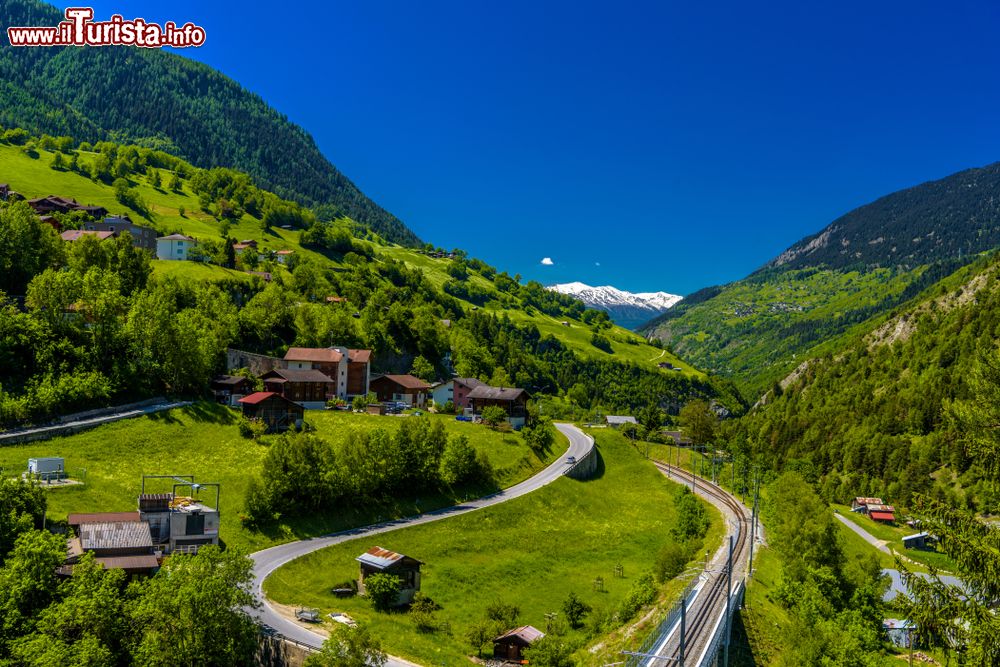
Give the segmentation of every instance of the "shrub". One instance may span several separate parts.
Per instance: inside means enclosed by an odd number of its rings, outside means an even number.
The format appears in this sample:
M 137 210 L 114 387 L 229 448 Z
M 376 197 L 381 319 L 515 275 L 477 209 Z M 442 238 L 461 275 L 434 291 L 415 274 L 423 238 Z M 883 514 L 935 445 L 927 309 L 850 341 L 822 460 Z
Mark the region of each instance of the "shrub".
M 618 614 L 621 622 L 625 622 L 633 618 L 638 611 L 644 606 L 654 601 L 657 594 L 657 590 L 652 575 L 647 573 L 637 579 L 628 593 L 619 606 Z
M 401 583 L 398 577 L 390 574 L 378 573 L 365 578 L 364 582 L 365 592 L 375 611 L 385 612 L 395 605 L 400 593 Z
M 507 416 L 506 412 L 501 406 L 487 406 L 482 410 L 481 417 L 483 422 L 489 426 L 495 428 L 500 424 L 506 422 Z
M 691 545 L 679 542 L 671 542 L 664 545 L 657 555 L 653 570 L 657 581 L 662 584 L 676 577 L 683 571 L 685 566 L 694 554 L 695 549 L 691 549 Z
M 571 592 L 563 604 L 563 611 L 570 626 L 574 629 L 582 627 L 584 618 L 592 611 L 592 607 L 578 598 L 574 592 Z
M 452 400 L 448 400 L 439 408 L 439 412 L 446 414 L 454 414 L 456 411 L 456 406 Z
M 257 440 L 268 431 L 268 425 L 262 420 L 257 418 L 249 419 L 241 417 L 238 424 L 239 433 L 243 438 Z

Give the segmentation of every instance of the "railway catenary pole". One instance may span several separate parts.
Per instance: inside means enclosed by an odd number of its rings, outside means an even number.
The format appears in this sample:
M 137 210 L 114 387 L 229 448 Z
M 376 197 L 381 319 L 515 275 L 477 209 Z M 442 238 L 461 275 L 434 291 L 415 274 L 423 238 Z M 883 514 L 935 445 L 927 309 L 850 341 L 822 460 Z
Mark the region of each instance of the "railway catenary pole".
M 732 633 L 732 610 L 731 606 L 732 602 L 732 581 L 733 551 L 734 547 L 733 536 L 729 535 L 729 548 L 727 568 L 727 589 L 726 614 L 727 621 L 726 626 L 726 634 L 723 667 L 729 667 L 729 652 Z
M 754 546 L 755 541 L 756 523 L 757 504 L 756 499 L 756 493 L 755 493 L 752 505 L 751 525 L 750 534 L 750 547 L 747 572 L 748 570 L 748 574 L 752 571 L 752 566 Z
M 680 620 L 680 636 L 679 659 L 679 663 L 680 667 L 684 667 L 685 655 L 686 612 L 685 611 L 687 601 L 686 596 L 681 599 Z

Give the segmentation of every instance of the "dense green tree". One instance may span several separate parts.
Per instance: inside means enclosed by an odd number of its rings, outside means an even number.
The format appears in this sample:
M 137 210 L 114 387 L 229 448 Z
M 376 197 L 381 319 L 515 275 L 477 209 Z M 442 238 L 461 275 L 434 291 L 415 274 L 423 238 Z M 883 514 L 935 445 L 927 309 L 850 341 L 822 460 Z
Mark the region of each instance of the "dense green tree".
M 30 530 L 19 534 L 13 549 L 7 556 L 0 570 L 0 660 L 12 640 L 29 634 L 34 630 L 39 614 L 53 601 L 57 587 L 56 568 L 64 562 L 66 545 L 63 537 L 39 530 Z
M 122 664 L 127 653 L 125 646 L 130 633 L 124 613 L 126 573 L 120 569 L 107 570 L 93 558 L 93 554 L 85 554 L 73 568 L 73 576 L 64 580 L 59 584 L 55 602 L 44 609 L 38 616 L 34 632 L 13 642 L 13 653 L 18 663 L 33 666 L 82 665 L 93 666 Z
M 47 504 L 44 490 L 29 482 L 11 478 L 0 478 L 0 564 L 3 564 L 5 558 L 13 548 L 19 536 L 42 526 Z
M 388 656 L 382 648 L 381 642 L 364 627 L 351 628 L 340 624 L 331 633 L 319 652 L 311 654 L 304 663 L 304 667 L 381 667 L 387 662 Z
M 133 650 L 135 663 L 153 666 L 194 665 L 236 666 L 250 663 L 257 645 L 258 629 L 248 610 L 259 605 L 252 592 L 252 561 L 237 550 L 220 548 L 210 545 L 201 547 L 196 555 L 174 555 L 166 561 L 157 574 L 142 585 L 139 596 L 128 605 L 128 614 L 138 633 Z
M 697 399 L 687 403 L 680 411 L 680 422 L 682 427 L 695 444 L 702 445 L 708 445 L 713 443 L 718 417 L 707 402 L 701 399 Z

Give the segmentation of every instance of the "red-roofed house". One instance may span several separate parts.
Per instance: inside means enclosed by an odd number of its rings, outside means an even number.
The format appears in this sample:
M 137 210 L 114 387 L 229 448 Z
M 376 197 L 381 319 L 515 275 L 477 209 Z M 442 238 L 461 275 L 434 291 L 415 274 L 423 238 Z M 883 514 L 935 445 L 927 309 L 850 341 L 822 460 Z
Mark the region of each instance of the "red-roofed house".
M 274 392 L 265 391 L 253 393 L 239 400 L 243 410 L 243 415 L 249 419 L 260 419 L 268 426 L 270 431 L 281 431 L 293 427 L 300 427 L 304 416 L 304 410 L 302 406 Z
M 280 250 L 275 253 L 276 261 L 281 264 L 285 264 L 288 259 L 294 254 L 294 250 Z
M 330 377 L 318 370 L 313 369 L 295 370 L 291 369 L 277 368 L 261 376 L 267 391 L 275 392 L 307 409 L 324 409 L 327 401 L 334 397 L 335 382 Z
M 335 387 L 332 395 L 345 400 L 358 395 L 366 396 L 370 389 L 370 370 L 371 350 L 353 350 L 343 347 L 317 348 L 303 348 L 291 347 L 283 358 L 288 370 L 319 370 L 334 381 Z
M 380 402 L 393 401 L 405 403 L 411 406 L 420 407 L 425 405 L 430 385 L 422 380 L 411 375 L 382 375 L 371 380 L 370 385 L 371 391 L 375 392 Z

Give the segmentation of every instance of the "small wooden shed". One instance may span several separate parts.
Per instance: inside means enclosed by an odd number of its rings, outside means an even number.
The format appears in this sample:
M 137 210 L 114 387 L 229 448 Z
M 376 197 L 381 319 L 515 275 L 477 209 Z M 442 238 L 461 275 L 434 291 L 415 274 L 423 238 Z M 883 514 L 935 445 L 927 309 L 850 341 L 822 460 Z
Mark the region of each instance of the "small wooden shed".
M 365 579 L 370 575 L 382 573 L 391 574 L 399 578 L 400 582 L 400 593 L 394 606 L 401 606 L 409 604 L 420 587 L 421 580 L 420 569 L 423 563 L 413 558 L 376 546 L 356 558 L 360 565 L 360 574 L 358 584 L 358 594 L 365 595 Z
M 509 661 L 521 661 L 524 649 L 528 648 L 531 644 L 545 636 L 541 631 L 528 624 L 509 631 L 493 639 L 494 647 L 494 658 Z

